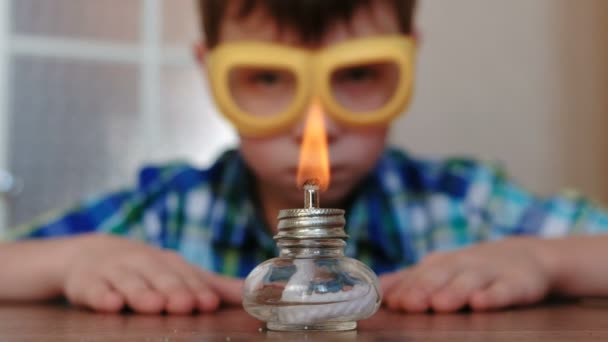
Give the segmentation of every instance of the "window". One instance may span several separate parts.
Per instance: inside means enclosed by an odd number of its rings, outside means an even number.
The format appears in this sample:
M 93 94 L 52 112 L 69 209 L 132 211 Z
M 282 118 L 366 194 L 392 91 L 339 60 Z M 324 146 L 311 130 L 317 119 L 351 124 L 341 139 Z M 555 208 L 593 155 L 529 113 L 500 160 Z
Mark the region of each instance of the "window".
M 191 56 L 191 44 L 199 38 L 197 18 L 193 0 L 6 0 L 0 9 L 0 130 L 0 168 L 22 181 L 23 186 L 17 195 L 0 195 L 0 227 L 12 226 L 26 222 L 49 210 L 65 208 L 88 196 L 134 185 L 139 166 L 182 158 L 202 166 L 207 165 L 225 148 L 234 144 L 236 139 L 228 124 L 219 117 L 208 95 L 202 72 Z

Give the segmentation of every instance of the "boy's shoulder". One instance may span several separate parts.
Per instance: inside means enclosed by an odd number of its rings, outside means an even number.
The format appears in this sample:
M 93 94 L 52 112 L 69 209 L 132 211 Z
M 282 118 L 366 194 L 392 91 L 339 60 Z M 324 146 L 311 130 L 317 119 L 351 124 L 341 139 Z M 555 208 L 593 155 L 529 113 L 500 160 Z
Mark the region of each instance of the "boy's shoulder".
M 426 158 L 417 156 L 400 149 L 388 148 L 374 171 L 380 182 L 390 189 L 399 190 L 397 188 L 406 189 L 410 192 L 421 194 L 436 193 L 443 193 L 450 196 L 463 197 L 472 191 L 472 187 L 482 187 L 489 186 L 498 180 L 506 177 L 504 170 L 498 163 L 491 163 L 482 161 L 469 157 Z
M 213 189 L 220 184 L 239 179 L 246 171 L 241 158 L 236 150 L 229 150 L 222 153 L 220 156 L 213 164 L 206 168 L 194 165 L 185 161 L 178 160 L 160 164 L 152 164 L 142 167 L 138 175 L 137 187 L 139 191 L 150 192 L 155 192 L 161 190 L 168 191 L 181 192 L 188 191 L 193 188 L 201 186 L 209 186 Z

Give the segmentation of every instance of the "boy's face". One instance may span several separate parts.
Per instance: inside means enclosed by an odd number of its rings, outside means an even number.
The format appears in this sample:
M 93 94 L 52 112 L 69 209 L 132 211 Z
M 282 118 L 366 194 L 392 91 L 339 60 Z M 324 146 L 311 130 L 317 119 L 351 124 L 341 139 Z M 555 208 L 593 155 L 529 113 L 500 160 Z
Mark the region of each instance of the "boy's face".
M 325 34 L 320 43 L 314 46 L 301 44 L 296 33 L 278 31 L 273 21 L 262 9 L 258 9 L 245 19 L 237 19 L 234 11 L 229 11 L 220 28 L 220 43 L 247 40 L 277 43 L 314 50 L 356 38 L 400 33 L 398 23 L 392 7 L 387 2 L 373 1 L 370 6 L 360 8 L 348 23 L 337 23 Z M 331 171 L 331 185 L 323 197 L 324 206 L 338 205 L 360 180 L 369 172 L 383 152 L 388 126 L 357 128 L 340 124 L 324 114 L 327 132 Z M 296 178 L 300 148 L 306 115 L 302 115 L 302 120 L 287 131 L 270 137 L 256 138 L 240 136 L 240 150 L 247 163 L 254 172 L 260 185 L 280 195 L 286 201 L 285 206 L 300 206 L 302 201 L 302 193 L 296 186 Z M 282 106 L 281 98 L 277 97 L 276 107 Z

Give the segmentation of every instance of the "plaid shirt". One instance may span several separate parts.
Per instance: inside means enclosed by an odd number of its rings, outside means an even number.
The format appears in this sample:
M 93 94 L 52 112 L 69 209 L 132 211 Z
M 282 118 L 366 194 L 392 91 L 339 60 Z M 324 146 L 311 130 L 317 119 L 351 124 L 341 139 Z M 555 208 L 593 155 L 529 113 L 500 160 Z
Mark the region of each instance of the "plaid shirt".
M 360 259 L 380 274 L 413 264 L 432 251 L 456 249 L 480 242 L 516 235 L 534 235 L 544 237 L 556 237 L 571 234 L 608 232 L 608 212 L 601 210 L 583 198 L 572 194 L 542 199 L 534 196 L 508 180 L 498 168 L 469 160 L 455 159 L 440 161 L 417 160 L 395 150 L 387 150 L 373 171 L 360 185 L 348 202 L 346 231 L 350 235 L 345 254 Z M 260 262 L 276 256 L 276 246 L 252 198 L 252 176 L 237 151 L 228 151 L 208 170 L 199 170 L 184 164 L 174 164 L 144 168 L 140 174 L 139 183 L 135 189 L 117 192 L 82 204 L 66 213 L 9 231 L 8 239 L 55 237 L 95 231 L 116 234 L 145 241 L 153 245 L 178 251 L 186 260 L 203 268 L 228 275 L 244 277 Z

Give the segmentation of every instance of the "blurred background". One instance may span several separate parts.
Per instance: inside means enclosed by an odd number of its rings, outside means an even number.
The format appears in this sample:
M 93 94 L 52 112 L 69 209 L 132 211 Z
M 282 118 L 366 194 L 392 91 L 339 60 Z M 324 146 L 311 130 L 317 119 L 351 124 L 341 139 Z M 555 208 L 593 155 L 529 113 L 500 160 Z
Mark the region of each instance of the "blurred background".
M 0 229 L 23 223 L 46 211 L 66 207 L 85 197 L 134 184 L 140 165 L 184 158 L 199 166 L 208 166 L 223 149 L 236 144 L 236 137 L 227 123 L 219 117 L 208 95 L 203 76 L 192 57 L 190 45 L 200 37 L 194 0 L 0 0 Z M 418 23 L 422 38 L 419 55 L 417 91 L 411 111 L 393 127 L 392 143 L 420 156 L 439 157 L 451 155 L 470 156 L 503 163 L 513 178 L 538 194 L 547 195 L 563 189 L 576 189 L 597 200 L 608 202 L 608 7 L 606 0 L 461 0 L 457 1 L 421 0 Z

